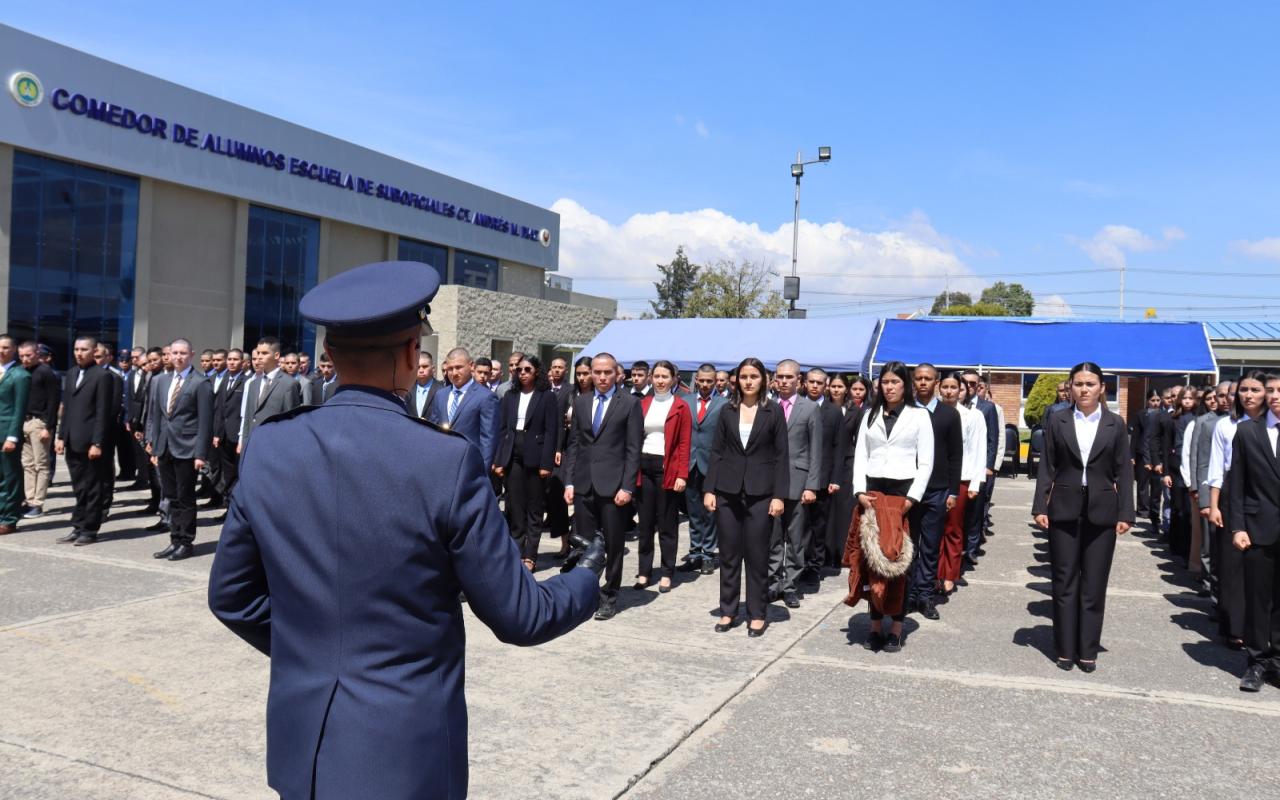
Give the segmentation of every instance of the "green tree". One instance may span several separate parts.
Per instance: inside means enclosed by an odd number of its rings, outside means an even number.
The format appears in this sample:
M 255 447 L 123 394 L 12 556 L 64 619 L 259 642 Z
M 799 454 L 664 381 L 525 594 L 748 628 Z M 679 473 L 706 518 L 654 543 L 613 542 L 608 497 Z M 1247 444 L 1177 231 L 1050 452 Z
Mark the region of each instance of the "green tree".
M 1068 375 L 1064 373 L 1042 373 L 1037 378 L 1027 398 L 1024 408 L 1024 418 L 1028 427 L 1034 427 L 1041 424 L 1045 413 L 1049 406 L 1057 401 L 1057 386 L 1068 379 Z
M 1034 310 L 1034 300 L 1030 292 L 1019 283 L 1010 283 L 998 282 L 983 290 L 978 304 L 992 304 L 1002 306 L 1006 311 L 1008 316 L 1024 317 L 1031 316 Z
M 947 308 L 953 306 L 967 306 L 972 305 L 972 298 L 970 294 L 963 292 L 944 292 L 938 294 L 934 301 L 930 314 L 935 315 L 944 314 Z
M 688 316 L 687 311 L 688 302 L 695 286 L 700 267 L 690 262 L 680 245 L 677 249 L 675 256 L 670 263 L 656 265 L 662 276 L 662 280 L 654 284 L 657 294 L 657 301 L 649 301 L 656 318 L 676 318 Z
M 970 305 L 954 305 L 943 309 L 936 315 L 943 316 L 984 317 L 1001 317 L 1010 315 L 1003 306 L 982 302 Z
M 707 318 L 777 318 L 785 316 L 788 307 L 778 291 L 769 289 L 776 275 L 768 265 L 747 261 L 722 260 L 701 269 L 699 279 L 688 300 L 685 316 Z

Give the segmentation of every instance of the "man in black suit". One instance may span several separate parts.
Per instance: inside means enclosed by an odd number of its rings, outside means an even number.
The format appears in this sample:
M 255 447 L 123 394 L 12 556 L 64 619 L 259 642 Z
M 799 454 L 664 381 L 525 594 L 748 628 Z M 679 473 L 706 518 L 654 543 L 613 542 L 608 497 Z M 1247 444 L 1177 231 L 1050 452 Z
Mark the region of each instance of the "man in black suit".
M 117 480 L 135 483 L 142 466 L 136 460 L 133 446 L 133 440 L 129 427 L 128 410 L 132 379 L 139 370 L 135 365 L 133 352 L 128 349 L 121 349 L 116 354 L 117 361 L 113 371 L 120 375 L 122 382 L 121 414 L 118 421 L 115 439 L 119 469 Z
M 170 545 L 154 554 L 155 558 L 176 561 L 188 558 L 193 554 L 196 516 L 196 474 L 203 468 L 209 456 L 213 423 L 213 397 L 211 381 L 191 364 L 192 350 L 190 343 L 184 339 L 176 339 L 170 346 L 170 358 L 175 371 L 158 379 L 152 387 L 152 402 L 155 413 L 150 415 L 146 434 L 148 449 L 158 468 L 164 497 L 169 501 Z
M 1280 460 L 1277 456 L 1277 443 L 1280 438 L 1280 377 L 1268 376 L 1266 383 L 1268 411 L 1263 417 L 1240 422 L 1234 438 L 1229 486 L 1229 519 L 1233 545 L 1242 552 L 1245 592 L 1245 644 L 1248 654 L 1248 665 L 1240 684 L 1241 691 L 1258 692 L 1265 680 L 1280 681 Z
M 1158 403 L 1147 420 L 1144 432 L 1144 450 L 1146 454 L 1146 476 L 1149 486 L 1149 518 L 1154 532 L 1162 533 L 1164 517 L 1168 512 L 1163 481 L 1168 453 L 1173 446 L 1174 436 L 1174 425 L 1170 407 L 1171 392 L 1167 389 L 1163 396 L 1158 396 L 1153 392 L 1153 401 Z
M 930 412 L 934 443 L 933 468 L 922 499 L 910 509 L 911 535 L 917 552 L 908 576 L 907 609 L 919 611 L 927 619 L 936 620 L 941 617 L 936 609 L 936 591 L 940 550 L 947 514 L 956 504 L 960 489 L 963 459 L 963 424 L 957 409 L 940 401 L 937 395 L 938 371 L 932 364 L 922 363 L 913 370 L 913 385 L 916 405 Z
M 124 412 L 125 428 L 129 435 L 129 447 L 132 451 L 135 468 L 134 483 L 129 486 L 130 490 L 150 489 L 149 474 L 150 476 L 149 462 L 140 437 L 136 435 L 142 431 L 141 420 L 146 400 L 146 392 L 150 375 L 147 362 L 147 349 L 140 347 L 134 347 L 131 354 L 132 367 L 125 375 L 125 403 Z
M 215 446 L 211 446 L 205 470 L 199 474 L 200 485 L 196 496 L 208 498 L 202 508 L 221 508 L 224 504 L 224 497 L 221 491 L 222 477 L 220 473 L 221 463 Z M 211 351 L 208 370 L 204 372 L 210 383 L 215 403 L 227 375 L 228 349 L 220 348 Z
M 112 471 L 112 466 L 106 456 L 106 443 L 112 432 L 113 412 L 115 406 L 114 383 L 109 373 L 97 364 L 94 357 L 97 341 L 93 336 L 78 337 L 72 346 L 76 364 L 66 372 L 63 394 L 63 408 L 55 445 L 55 452 L 66 459 L 76 501 L 71 520 L 73 531 L 57 541 L 81 546 L 96 543 L 103 518 L 103 490 Z
M 236 451 L 242 456 L 244 450 L 255 427 L 272 416 L 292 410 L 302 404 L 302 393 L 297 381 L 280 367 L 281 345 L 278 339 L 268 336 L 258 341 L 254 354 L 255 368 L 261 373 L 244 388 L 241 415 L 241 429 Z
M 839 431 L 844 418 L 839 409 L 827 401 L 825 394 L 829 377 L 824 369 L 812 368 L 805 375 L 805 391 L 808 398 L 819 406 L 819 418 L 822 434 L 821 477 L 816 501 L 809 506 L 806 519 L 808 530 L 808 546 L 805 556 L 806 569 L 801 573 L 801 580 L 810 583 L 818 583 L 821 578 L 821 570 L 827 560 L 827 529 L 830 506 L 833 498 L 826 487 L 834 483 L 832 478 Z
M 317 373 L 313 382 L 313 397 L 316 404 L 321 405 L 331 400 L 338 388 L 338 377 L 335 366 L 326 351 L 320 355 L 317 364 Z
M 145 485 L 150 491 L 150 500 L 143 512 L 149 514 L 159 513 L 161 508 L 161 489 L 158 472 L 146 451 L 145 434 L 147 419 L 150 412 L 150 388 L 156 376 L 163 373 L 162 349 L 154 346 L 144 353 L 140 373 L 131 391 L 128 412 L 130 432 L 139 466 L 139 478 L 145 477 Z M 152 528 L 167 530 L 167 523 L 162 522 Z
M 104 458 L 108 464 L 105 474 L 102 497 L 103 507 L 103 521 L 107 519 L 114 497 L 114 486 L 116 477 L 115 462 L 117 451 L 127 443 L 129 434 L 124 430 L 125 394 L 125 380 L 123 374 L 115 365 L 113 350 L 109 343 L 100 343 L 94 348 L 95 362 L 108 374 L 112 387 L 111 431 L 108 436 Z
M 426 419 L 430 416 L 431 410 L 437 394 L 441 391 L 442 383 L 436 377 L 433 357 L 430 352 L 422 351 L 419 355 L 416 383 L 406 397 L 406 404 L 411 415 Z
M 219 461 L 219 484 L 217 488 L 223 499 L 228 498 L 238 480 L 238 464 L 237 449 L 241 424 L 241 413 L 245 385 L 251 373 L 246 367 L 243 350 L 232 348 L 226 354 L 226 373 L 214 396 L 213 436 L 211 456 Z
M 591 367 L 595 388 L 592 393 L 579 395 L 574 402 L 572 426 L 568 436 L 565 471 L 565 502 L 574 506 L 578 535 L 590 539 L 596 531 L 603 530 L 607 555 L 606 578 L 596 619 L 606 621 L 617 614 L 616 596 L 621 583 L 626 519 L 630 512 L 639 466 L 640 453 L 643 441 L 643 418 L 637 398 L 617 385 L 617 361 L 612 355 L 603 352 L 592 359 Z

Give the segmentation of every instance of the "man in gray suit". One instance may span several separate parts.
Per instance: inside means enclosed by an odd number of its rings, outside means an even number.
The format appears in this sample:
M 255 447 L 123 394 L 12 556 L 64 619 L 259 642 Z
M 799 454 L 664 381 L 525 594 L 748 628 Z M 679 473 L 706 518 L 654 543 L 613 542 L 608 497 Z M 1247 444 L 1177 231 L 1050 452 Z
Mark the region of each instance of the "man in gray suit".
M 1215 387 L 1213 409 L 1197 417 L 1194 421 L 1188 473 L 1191 479 L 1190 484 L 1195 500 L 1192 523 L 1199 531 L 1199 536 L 1193 535 L 1190 556 L 1190 566 L 1198 566 L 1199 593 L 1203 596 L 1210 595 L 1214 580 L 1212 572 L 1214 566 L 1210 545 L 1214 538 L 1214 527 L 1208 518 L 1211 504 L 1211 490 L 1208 484 L 1208 474 L 1212 450 L 1213 433 L 1218 421 L 1230 412 L 1232 389 L 1231 381 L 1223 381 Z
M 701 574 L 713 574 L 717 548 L 717 539 L 714 515 L 706 511 L 703 504 L 704 480 L 709 468 L 710 453 L 721 410 L 727 401 L 716 389 L 716 368 L 710 364 L 702 364 L 694 377 L 695 392 L 683 396 L 691 411 L 692 421 L 690 460 L 686 490 L 686 503 L 689 517 L 690 549 L 679 569 L 683 571 L 700 570 Z
M 301 361 L 299 354 L 295 352 L 287 352 L 280 359 L 280 366 L 284 373 L 294 380 L 299 389 L 302 404 L 307 405 L 313 404 L 312 391 L 313 385 L 311 381 L 299 373 Z
M 800 600 L 796 587 L 801 573 L 805 567 L 806 552 L 808 548 L 807 507 L 815 501 L 824 477 L 822 468 L 823 434 L 819 405 L 798 393 L 800 382 L 800 366 L 796 361 L 788 359 L 778 363 L 775 372 L 779 403 L 787 421 L 790 468 L 790 488 L 784 503 L 784 512 L 775 524 L 770 552 L 771 598 L 781 597 L 789 608 L 799 608 Z
M 243 454 L 252 431 L 259 424 L 274 415 L 292 410 L 302 404 L 301 390 L 296 379 L 284 372 L 279 365 L 281 350 L 280 341 L 274 337 L 263 337 L 257 344 L 254 353 L 255 364 L 259 366 L 261 374 L 246 387 L 243 396 L 240 437 L 237 452 Z
M 196 516 L 196 475 L 205 465 L 210 453 L 213 427 L 213 399 L 212 383 L 202 372 L 191 365 L 192 348 L 189 342 L 180 338 L 171 343 L 170 354 L 174 372 L 161 375 L 150 387 L 152 410 L 146 425 L 146 449 L 157 468 L 164 498 L 168 500 L 170 543 L 166 548 L 154 554 L 155 558 L 176 561 L 188 558 L 193 554 Z

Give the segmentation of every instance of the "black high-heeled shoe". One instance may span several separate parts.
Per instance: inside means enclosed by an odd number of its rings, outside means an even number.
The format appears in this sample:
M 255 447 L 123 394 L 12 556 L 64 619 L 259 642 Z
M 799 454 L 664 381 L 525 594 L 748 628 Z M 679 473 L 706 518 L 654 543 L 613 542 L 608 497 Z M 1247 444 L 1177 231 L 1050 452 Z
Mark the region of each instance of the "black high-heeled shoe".
M 1097 666 L 1096 661 L 1087 661 L 1078 659 L 1076 662 L 1081 671 L 1087 674 L 1095 672 Z

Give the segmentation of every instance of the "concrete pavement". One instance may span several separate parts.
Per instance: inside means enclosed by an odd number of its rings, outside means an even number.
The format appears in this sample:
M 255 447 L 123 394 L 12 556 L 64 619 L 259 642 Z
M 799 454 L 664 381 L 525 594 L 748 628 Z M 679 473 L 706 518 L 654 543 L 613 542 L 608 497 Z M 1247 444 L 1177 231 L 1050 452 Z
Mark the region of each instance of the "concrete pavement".
M 767 636 L 749 641 L 742 626 L 727 634 L 714 634 L 717 577 L 685 575 L 671 594 L 623 590 L 617 619 L 588 624 L 548 646 L 525 650 L 501 645 L 473 618 L 468 618 L 468 670 L 473 798 L 684 798 L 707 792 L 723 798 L 798 796 L 838 798 L 907 791 L 920 796 L 1155 797 L 1266 795 L 1280 780 L 1271 745 L 1280 726 L 1280 689 L 1245 696 L 1235 688 L 1244 658 L 1212 641 L 1207 609 L 1145 530 L 1120 541 L 1112 577 L 1103 652 L 1096 674 L 1062 673 L 1051 662 L 1046 545 L 1026 523 L 1031 484 L 1020 477 L 997 484 L 997 533 L 970 584 L 941 609 L 941 622 L 909 618 L 906 648 L 898 655 L 869 653 L 858 646 L 867 629 L 866 608 L 841 605 L 843 578 L 829 579 L 795 611 L 773 605 Z M 0 798 L 269 798 L 263 768 L 267 661 L 220 626 L 205 609 L 205 586 L 218 526 L 202 511 L 197 558 L 174 564 L 149 558 L 168 538 L 139 530 L 153 520 L 130 513 L 146 500 L 125 492 L 101 544 L 77 549 L 52 542 L 66 530 L 69 488 L 60 483 L 50 501 L 51 514 L 0 542 Z

